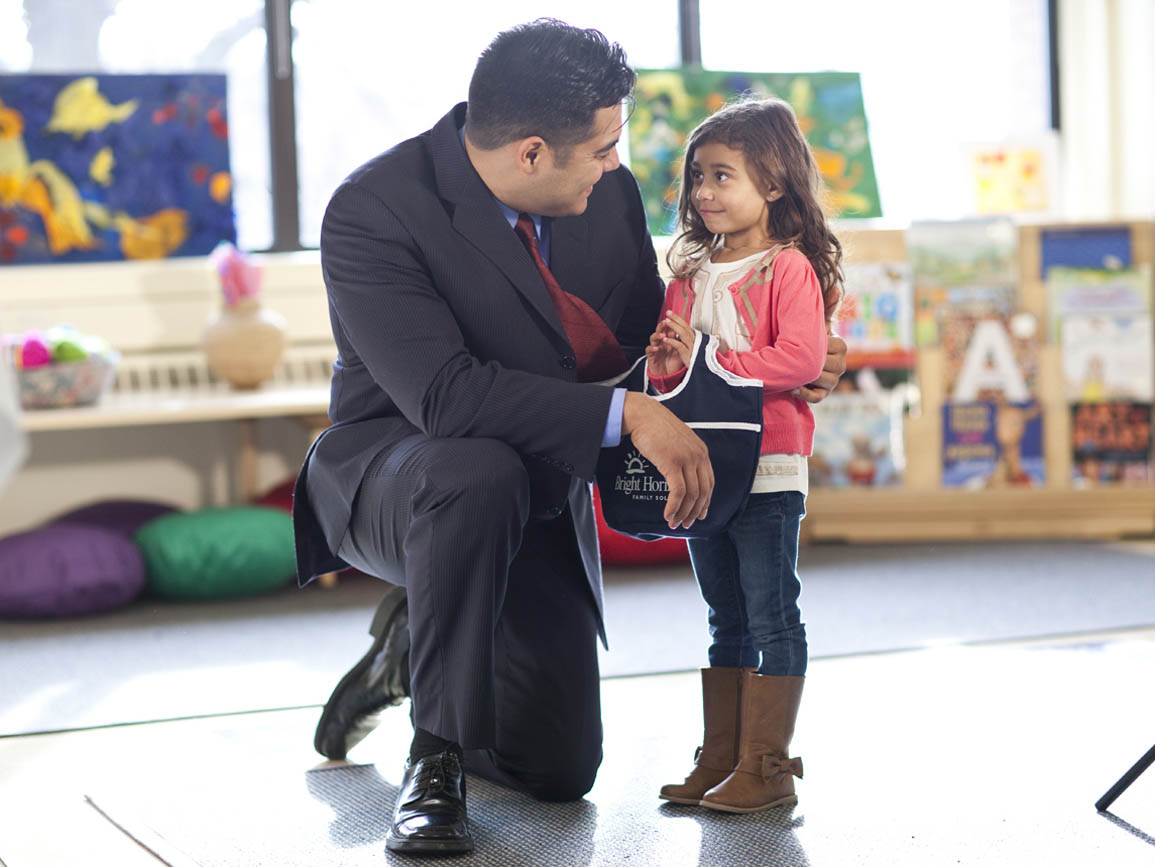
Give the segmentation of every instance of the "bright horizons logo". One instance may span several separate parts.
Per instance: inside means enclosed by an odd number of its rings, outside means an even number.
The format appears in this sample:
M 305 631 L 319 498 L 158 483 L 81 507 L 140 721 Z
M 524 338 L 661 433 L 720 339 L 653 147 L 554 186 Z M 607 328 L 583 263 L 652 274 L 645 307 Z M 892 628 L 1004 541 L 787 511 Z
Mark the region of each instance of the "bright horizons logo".
M 648 468 L 648 464 L 635 449 L 628 453 L 626 457 L 626 474 L 634 474 L 645 473 Z
M 649 465 L 636 449 L 626 455 L 625 475 L 615 475 L 614 490 L 633 495 L 633 499 L 652 500 L 654 494 L 668 495 L 669 487 L 665 480 L 648 475 Z

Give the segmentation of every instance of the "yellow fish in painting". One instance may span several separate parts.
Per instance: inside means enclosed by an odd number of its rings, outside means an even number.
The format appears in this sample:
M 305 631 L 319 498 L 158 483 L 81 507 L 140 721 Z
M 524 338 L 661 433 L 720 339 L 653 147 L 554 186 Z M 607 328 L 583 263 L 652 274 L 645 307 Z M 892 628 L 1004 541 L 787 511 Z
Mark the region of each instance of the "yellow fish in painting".
M 114 215 L 113 223 L 120 233 L 120 244 L 122 252 L 127 259 L 157 259 L 167 257 L 184 243 L 188 236 L 188 212 L 178 208 L 167 208 L 145 217 L 135 219 L 124 214 Z
M 108 187 L 112 182 L 112 171 L 116 161 L 111 147 L 105 146 L 99 150 L 90 163 L 89 172 L 91 178 L 103 186 Z
M 29 162 L 23 139 L 23 117 L 21 113 L 8 107 L 0 99 L 0 206 L 10 207 L 22 189 Z
M 53 116 L 46 127 L 47 131 L 68 133 L 78 139 L 90 132 L 103 130 L 112 123 L 122 122 L 134 112 L 139 104 L 139 100 L 130 100 L 119 105 L 112 105 L 99 90 L 96 78 L 90 76 L 77 79 L 61 89 L 55 100 Z
M 82 200 L 72 181 L 52 163 L 46 160 L 30 161 L 23 138 L 24 120 L 21 113 L 0 101 L 0 208 L 21 207 L 39 215 L 43 221 L 49 247 L 54 255 L 61 255 L 73 249 L 93 249 L 99 244 L 84 218 Z

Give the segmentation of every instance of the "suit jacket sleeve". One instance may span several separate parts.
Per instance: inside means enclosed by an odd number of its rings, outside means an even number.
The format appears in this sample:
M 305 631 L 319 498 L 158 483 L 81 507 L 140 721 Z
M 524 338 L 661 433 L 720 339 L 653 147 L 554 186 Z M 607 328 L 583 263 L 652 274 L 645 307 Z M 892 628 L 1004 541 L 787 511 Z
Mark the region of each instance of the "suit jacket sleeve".
M 489 437 L 505 442 L 522 453 L 546 459 L 559 469 L 588 478 L 593 476 L 612 393 L 597 385 L 573 383 L 480 360 L 470 353 L 457 321 L 432 280 L 421 249 L 394 212 L 378 196 L 354 183 L 346 183 L 333 197 L 322 225 L 322 266 L 333 309 L 356 357 L 349 361 L 362 363 L 408 421 L 431 437 Z M 491 325 L 495 330 L 509 326 L 495 310 Z
M 644 205 L 639 186 L 631 174 L 627 174 L 630 188 L 628 194 L 630 209 L 628 220 L 640 225 L 641 245 L 638 252 L 638 265 L 630 300 L 615 333 L 627 356 L 632 361 L 642 354 L 661 315 L 665 285 L 660 275 L 654 248 L 648 229 Z

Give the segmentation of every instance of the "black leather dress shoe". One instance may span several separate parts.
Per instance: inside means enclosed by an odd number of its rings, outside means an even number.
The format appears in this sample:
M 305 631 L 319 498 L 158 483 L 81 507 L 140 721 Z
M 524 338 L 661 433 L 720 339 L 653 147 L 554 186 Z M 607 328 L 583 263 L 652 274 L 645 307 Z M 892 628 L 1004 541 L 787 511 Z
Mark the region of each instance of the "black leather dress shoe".
M 315 733 L 314 746 L 319 753 L 331 759 L 344 759 L 349 750 L 376 728 L 380 712 L 401 702 L 410 694 L 409 671 L 409 642 L 407 598 L 404 587 L 392 586 L 379 607 L 371 631 L 375 639 L 369 650 L 340 681 L 324 707 Z
M 466 790 L 464 773 L 458 755 L 450 749 L 406 764 L 404 775 L 386 842 L 387 850 L 402 852 L 447 854 L 473 851 L 474 845 L 468 827 L 465 796 Z

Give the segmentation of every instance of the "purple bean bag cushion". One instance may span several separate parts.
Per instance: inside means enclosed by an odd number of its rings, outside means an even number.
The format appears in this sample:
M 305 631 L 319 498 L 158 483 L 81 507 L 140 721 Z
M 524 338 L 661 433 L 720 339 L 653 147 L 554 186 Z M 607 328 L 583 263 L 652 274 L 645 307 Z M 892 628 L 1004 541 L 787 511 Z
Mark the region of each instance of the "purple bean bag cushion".
M 145 568 L 139 549 L 131 539 L 118 532 L 98 527 L 61 524 L 51 525 L 0 539 L 0 617 L 37 618 L 61 617 L 94 613 L 123 606 L 135 598 L 145 586 Z
M 122 500 L 103 500 L 77 508 L 53 518 L 50 523 L 54 525 L 63 523 L 100 527 L 118 532 L 131 538 L 142 526 L 158 517 L 177 511 L 175 507 L 164 503 L 142 500 Z

